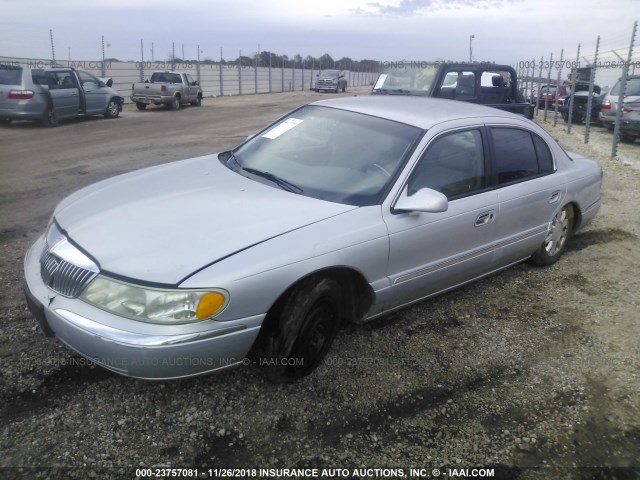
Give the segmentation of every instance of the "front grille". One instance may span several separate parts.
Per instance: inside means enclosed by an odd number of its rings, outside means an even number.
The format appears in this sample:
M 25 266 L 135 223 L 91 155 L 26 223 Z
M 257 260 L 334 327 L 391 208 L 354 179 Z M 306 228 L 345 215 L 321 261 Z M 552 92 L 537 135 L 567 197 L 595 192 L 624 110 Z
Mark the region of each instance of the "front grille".
M 48 246 L 46 242 L 40 258 L 41 274 L 44 283 L 50 288 L 61 295 L 68 297 L 74 298 L 78 296 L 92 279 L 98 274 L 72 264 L 51 254 Z
M 321 79 L 319 80 L 318 81 L 318 85 L 321 86 L 327 86 L 334 87 L 335 89 L 336 84 L 330 79 Z

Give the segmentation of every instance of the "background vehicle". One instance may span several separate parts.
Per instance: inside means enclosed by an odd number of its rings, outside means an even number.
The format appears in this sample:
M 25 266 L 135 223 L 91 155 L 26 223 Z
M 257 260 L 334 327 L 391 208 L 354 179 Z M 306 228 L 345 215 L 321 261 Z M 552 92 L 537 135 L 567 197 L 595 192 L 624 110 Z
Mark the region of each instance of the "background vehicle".
M 488 63 L 468 64 L 420 62 L 399 62 L 388 65 L 380 75 L 372 90 L 371 95 L 402 95 L 436 97 L 481 104 L 523 115 L 529 119 L 533 118 L 534 106 L 525 100 L 523 94 L 517 89 L 517 74 L 511 66 Z
M 323 70 L 317 75 L 317 77 L 314 88 L 316 92 L 327 90 L 337 93 L 340 91 L 345 92 L 347 87 L 347 81 L 343 73 L 339 70 L 331 69 Z
M 616 113 L 619 100 L 621 80 L 618 80 L 604 98 L 602 104 L 599 117 L 601 122 L 609 129 L 613 129 L 615 121 Z M 640 101 L 640 75 L 633 75 L 627 77 L 624 102 L 636 102 Z
M 154 72 L 148 81 L 136 83 L 132 85 L 131 99 L 139 110 L 145 110 L 148 104 L 165 105 L 169 107 L 173 110 L 178 110 L 181 105 L 188 104 L 195 106 L 200 106 L 202 101 L 203 93 L 198 83 L 189 73 L 179 72 Z
M 299 108 L 264 129 L 233 150 L 140 170 L 91 185 L 60 202 L 46 232 L 37 239 L 25 258 L 26 293 L 29 305 L 45 332 L 56 335 L 68 346 L 121 374 L 144 378 L 172 378 L 202 374 L 241 363 L 252 345 L 260 346 L 266 359 L 298 358 L 305 361 L 268 370 L 280 379 L 291 380 L 310 373 L 323 359 L 343 321 L 364 322 L 528 259 L 543 266 L 558 261 L 572 233 L 589 222 L 599 210 L 602 170 L 594 161 L 564 152 L 543 129 L 523 117 L 476 105 L 433 99 L 363 97 L 323 100 Z
M 114 118 L 118 116 L 122 108 L 123 99 L 115 89 L 111 88 L 112 82 L 108 79 L 100 79 L 87 72 L 71 68 L 57 67 L 37 69 L 19 65 L 0 65 L 0 119 L 5 123 L 9 123 L 13 120 L 39 120 L 48 126 L 57 126 L 60 120 L 93 115 L 103 115 L 107 118 Z
M 560 106 L 564 98 L 569 94 L 570 89 L 571 88 L 564 84 L 558 85 L 549 85 L 545 84 L 540 86 L 540 89 L 538 93 L 538 107 L 543 108 L 547 107 L 553 109 L 557 98 Z
M 576 83 L 573 95 L 571 93 L 571 87 L 568 85 L 568 95 L 564 98 L 562 103 L 559 107 L 559 110 L 562 114 L 564 121 L 568 123 L 570 109 L 573 108 L 572 117 L 572 123 L 580 123 L 584 122 L 587 116 L 587 109 L 589 97 L 589 84 Z M 590 122 L 595 123 L 600 123 L 599 114 L 604 96 L 601 92 L 601 88 L 597 85 L 594 85 L 591 102 L 591 107 Z
M 635 102 L 626 102 L 623 107 L 623 113 L 620 126 L 620 139 L 627 142 L 633 142 L 640 137 L 640 101 Z

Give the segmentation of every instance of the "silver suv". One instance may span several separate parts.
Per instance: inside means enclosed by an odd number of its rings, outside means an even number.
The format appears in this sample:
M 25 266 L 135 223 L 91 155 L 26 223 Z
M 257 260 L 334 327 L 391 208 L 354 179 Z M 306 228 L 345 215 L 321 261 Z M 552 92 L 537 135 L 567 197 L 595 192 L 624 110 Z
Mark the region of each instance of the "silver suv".
M 603 125 L 610 129 L 613 129 L 619 100 L 621 80 L 618 80 L 604 98 L 601 107 L 599 118 Z M 626 94 L 624 98 L 623 103 L 640 101 L 640 76 L 638 75 L 627 76 L 626 89 Z
M 111 88 L 112 81 L 100 79 L 85 71 L 62 67 L 36 68 L 14 63 L 10 64 L 0 64 L 0 123 L 8 124 L 15 120 L 38 120 L 49 126 L 57 126 L 60 120 L 95 115 L 103 115 L 107 118 L 116 118 L 122 109 L 123 98 L 115 89 Z

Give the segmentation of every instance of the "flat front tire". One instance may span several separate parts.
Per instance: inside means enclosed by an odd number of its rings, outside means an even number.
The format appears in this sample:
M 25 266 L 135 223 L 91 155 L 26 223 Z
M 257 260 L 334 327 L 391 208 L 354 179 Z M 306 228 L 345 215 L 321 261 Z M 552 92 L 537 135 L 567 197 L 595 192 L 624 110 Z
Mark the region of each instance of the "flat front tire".
M 327 277 L 312 277 L 303 281 L 291 291 L 282 308 L 277 319 L 267 337 L 264 363 L 269 380 L 278 383 L 290 382 L 309 374 L 319 365 L 328 352 L 339 329 L 342 315 L 342 290 L 337 280 Z
M 553 264 L 560 258 L 566 247 L 567 242 L 573 232 L 574 212 L 572 205 L 566 205 L 559 211 L 558 211 L 552 220 L 548 231 L 544 241 L 537 251 L 532 255 L 531 260 L 535 265 L 545 266 Z

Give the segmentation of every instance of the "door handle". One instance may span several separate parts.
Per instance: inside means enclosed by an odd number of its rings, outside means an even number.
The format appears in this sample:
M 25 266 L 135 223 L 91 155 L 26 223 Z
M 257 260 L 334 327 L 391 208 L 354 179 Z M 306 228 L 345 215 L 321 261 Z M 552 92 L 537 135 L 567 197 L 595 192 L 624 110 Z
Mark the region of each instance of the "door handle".
M 549 200 L 549 204 L 557 202 L 560 198 L 560 191 L 556 191 L 554 192 L 553 192 Z
M 474 225 L 476 227 L 488 224 L 494 219 L 494 211 L 492 210 L 493 211 L 484 212 L 478 215 Z

